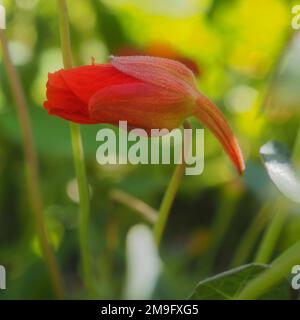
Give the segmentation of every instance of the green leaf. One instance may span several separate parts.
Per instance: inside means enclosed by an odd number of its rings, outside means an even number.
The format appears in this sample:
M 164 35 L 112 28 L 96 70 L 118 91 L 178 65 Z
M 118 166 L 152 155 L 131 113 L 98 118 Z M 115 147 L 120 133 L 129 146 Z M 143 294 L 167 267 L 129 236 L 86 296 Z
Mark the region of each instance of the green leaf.
M 260 154 L 269 176 L 272 181 L 282 194 L 289 199 L 297 203 L 300 203 L 300 181 L 290 160 L 290 155 L 289 151 L 286 146 L 278 142 L 274 141 L 270 141 L 261 147 Z
M 204 280 L 199 283 L 196 288 L 192 294 L 189 298 L 191 300 L 229 300 L 233 298 L 238 295 L 248 282 L 260 273 L 265 270 L 269 268 L 269 266 L 261 264 L 255 264 L 253 263 L 236 268 L 219 274 L 210 278 Z M 285 280 L 263 296 L 262 295 L 261 299 L 266 300 L 289 300 L 289 283 Z

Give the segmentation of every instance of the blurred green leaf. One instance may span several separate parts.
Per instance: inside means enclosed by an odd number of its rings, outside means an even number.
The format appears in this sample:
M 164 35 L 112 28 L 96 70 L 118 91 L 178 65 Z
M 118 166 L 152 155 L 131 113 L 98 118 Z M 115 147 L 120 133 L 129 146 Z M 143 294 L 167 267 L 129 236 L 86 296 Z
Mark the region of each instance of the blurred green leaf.
M 300 181 L 298 177 L 290 160 L 290 155 L 289 151 L 286 146 L 278 142 L 274 141 L 270 141 L 261 147 L 260 152 L 263 161 L 269 176 L 272 181 L 282 194 L 289 199 L 295 202 L 300 203 L 300 198 L 299 196 L 300 192 Z
M 229 300 L 236 296 L 244 287 L 248 282 L 260 273 L 270 267 L 269 266 L 260 264 L 248 264 L 219 274 L 210 278 L 204 280 L 199 283 L 189 299 L 194 300 Z M 289 299 L 289 285 L 287 281 L 283 282 L 275 287 L 270 291 L 264 295 L 261 299 L 275 300 L 276 299 L 285 300 Z

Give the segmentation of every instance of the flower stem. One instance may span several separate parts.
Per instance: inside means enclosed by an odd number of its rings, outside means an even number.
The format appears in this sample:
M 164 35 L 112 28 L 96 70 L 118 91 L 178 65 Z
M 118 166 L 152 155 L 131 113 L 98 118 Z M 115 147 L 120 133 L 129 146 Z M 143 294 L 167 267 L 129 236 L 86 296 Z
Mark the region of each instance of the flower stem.
M 25 96 L 18 73 L 12 62 L 8 49 L 7 40 L 3 30 L 0 30 L 0 40 L 3 50 L 3 59 L 5 67 L 6 68 L 12 92 L 14 96 L 20 125 L 21 126 L 23 143 L 27 169 L 27 177 L 30 199 L 34 216 L 39 241 L 44 259 L 47 266 L 50 277 L 52 287 L 55 294 L 58 299 L 63 299 L 64 295 L 63 284 L 55 256 L 52 248 L 50 244 L 45 224 L 43 212 L 44 211 L 39 178 L 38 167 L 38 159 L 35 149 L 33 135 Z
M 300 264 L 300 241 L 296 243 L 277 258 L 271 265 L 271 267 L 249 282 L 239 295 L 235 298 L 238 300 L 250 300 L 258 298 L 289 275 L 293 266 Z
M 64 67 L 65 69 L 69 69 L 73 67 L 73 62 L 71 45 L 70 34 L 69 25 L 68 10 L 66 0 L 57 0 L 58 4 L 59 16 L 59 22 L 60 32 L 61 44 L 63 60 Z
M 285 220 L 287 216 L 286 203 L 284 199 L 280 195 L 276 201 L 274 206 L 275 212 L 273 217 L 271 217 L 271 221 L 264 235 L 256 256 L 255 261 L 257 263 L 265 263 L 265 264 L 269 262 L 281 232 Z
M 166 225 L 170 212 L 170 210 L 181 182 L 184 172 L 186 164 L 182 160 L 182 163 L 178 164 L 175 169 L 163 198 L 161 205 L 159 209 L 158 216 L 157 220 L 154 226 L 154 237 L 157 247 L 159 247 L 163 233 L 165 229 Z M 190 127 L 189 123 L 186 120 L 183 125 L 185 129 L 189 129 Z M 190 143 L 190 140 L 184 143 Z
M 88 185 L 86 175 L 84 163 L 84 157 L 81 138 L 80 131 L 80 127 L 76 124 L 70 123 L 71 134 L 73 154 L 74 161 L 77 178 L 77 182 L 78 186 L 80 201 L 79 229 L 80 253 L 81 251 L 82 269 L 84 278 L 84 282 L 86 287 L 92 296 L 94 293 L 94 289 L 92 277 L 91 272 L 89 250 L 89 242 L 88 240 L 89 236 L 88 231 L 89 213 L 90 209 Z
M 82 142 L 80 130 L 80 126 L 74 123 L 70 123 L 72 146 L 76 174 L 79 193 L 80 203 L 79 230 L 80 251 L 81 255 L 83 278 L 85 286 L 91 295 L 94 295 L 94 288 L 91 271 L 89 251 L 88 228 L 90 205 L 89 193 L 87 180 L 84 161 L 84 155 L 82 146 Z M 66 0 L 58 0 L 59 17 L 60 27 L 61 44 L 64 64 L 65 69 L 72 68 L 73 64 L 72 57 L 68 13 Z
M 134 197 L 135 196 L 130 195 L 123 191 L 118 189 L 114 189 L 110 194 L 111 199 L 114 201 L 121 203 L 137 212 L 143 219 L 153 225 L 154 225 L 157 220 L 157 215 L 158 217 L 157 211 L 150 206 L 146 203 L 139 199 Z

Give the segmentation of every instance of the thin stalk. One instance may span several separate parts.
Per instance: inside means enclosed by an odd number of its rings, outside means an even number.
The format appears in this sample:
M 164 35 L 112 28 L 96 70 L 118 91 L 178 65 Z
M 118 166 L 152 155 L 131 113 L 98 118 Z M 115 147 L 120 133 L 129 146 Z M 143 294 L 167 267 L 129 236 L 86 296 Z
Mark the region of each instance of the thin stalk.
M 79 237 L 81 258 L 82 266 L 83 278 L 85 286 L 91 295 L 95 295 L 91 271 L 89 249 L 89 239 L 88 227 L 90 206 L 89 192 L 84 161 L 84 155 L 82 146 L 82 142 L 80 130 L 80 126 L 74 123 L 70 123 L 70 127 L 74 162 L 79 193 L 80 203 L 79 226 Z M 67 5 L 66 0 L 58 0 L 59 21 L 62 52 L 63 56 L 64 68 L 67 69 L 72 68 L 73 64 L 72 59 L 72 54 L 70 36 L 69 23 Z
M 175 169 L 172 176 L 165 193 L 160 207 L 158 213 L 158 217 L 154 226 L 154 237 L 157 247 L 159 247 L 163 233 L 165 229 L 166 225 L 170 212 L 173 203 L 181 182 L 182 178 L 184 174 L 186 164 L 183 160 L 182 163 L 178 164 Z M 190 126 L 189 123 L 185 120 L 183 127 L 189 130 Z M 191 141 L 186 141 L 185 143 L 189 144 Z
M 86 287 L 92 296 L 95 294 L 91 271 L 90 261 L 89 246 L 89 235 L 88 231 L 89 215 L 90 208 L 89 197 L 89 193 L 87 179 L 85 169 L 84 161 L 84 157 L 81 138 L 80 132 L 80 128 L 77 124 L 71 123 L 70 124 L 72 145 L 74 162 L 77 179 L 78 188 L 79 192 L 80 203 L 79 226 L 79 237 L 82 266 L 84 281 Z
M 144 219 L 151 224 L 154 225 L 157 220 L 158 212 L 146 203 L 139 199 L 130 195 L 123 191 L 116 189 L 114 189 L 110 194 L 111 199 L 133 209 L 135 211 Z
M 283 198 L 279 196 L 275 203 L 274 207 L 275 211 L 274 215 L 271 219 L 271 221 L 264 235 L 256 255 L 255 260 L 256 263 L 262 263 L 267 264 L 270 260 L 275 247 L 281 233 L 284 222 L 287 216 L 287 212 L 285 202 Z
M 25 96 L 18 73 L 12 62 L 8 49 L 7 40 L 3 30 L 0 30 L 0 40 L 3 50 L 3 59 L 13 95 L 15 99 L 17 112 L 22 133 L 22 137 L 27 169 L 27 179 L 30 199 L 36 226 L 38 237 L 44 260 L 49 272 L 51 284 L 54 292 L 58 299 L 63 299 L 64 295 L 63 284 L 56 259 L 52 248 L 49 242 L 49 237 L 46 229 L 43 212 L 44 213 L 38 169 L 38 159 L 35 149 L 33 135 Z
M 59 13 L 59 25 L 60 31 L 61 45 L 63 60 L 64 67 L 65 69 L 69 69 L 73 67 L 73 63 L 72 52 L 70 36 L 69 22 L 68 11 L 66 0 L 57 0 Z
M 279 283 L 287 277 L 290 273 L 293 266 L 300 264 L 300 241 L 299 241 L 288 249 L 275 260 L 271 265 L 271 267 L 249 282 L 239 295 L 235 298 L 238 300 L 252 300 L 257 298 L 261 296 L 274 286 Z
M 260 234 L 264 228 L 268 221 L 270 216 L 270 205 L 269 203 L 263 206 L 262 206 L 257 215 L 246 231 L 243 237 L 240 242 L 233 259 L 232 258 L 231 267 L 236 267 L 245 264 Z

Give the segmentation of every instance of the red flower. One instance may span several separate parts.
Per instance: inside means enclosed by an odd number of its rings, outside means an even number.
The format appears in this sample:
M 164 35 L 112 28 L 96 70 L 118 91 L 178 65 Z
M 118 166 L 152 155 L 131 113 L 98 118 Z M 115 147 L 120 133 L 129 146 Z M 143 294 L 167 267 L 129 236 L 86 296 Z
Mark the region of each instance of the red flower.
M 163 128 L 172 129 L 179 127 L 185 118 L 194 115 L 213 132 L 222 145 L 240 174 L 244 169 L 244 161 L 238 144 L 230 128 L 221 112 L 210 100 L 197 90 L 195 77 L 187 67 L 180 63 L 169 59 L 145 56 L 131 56 L 129 57 L 112 57 L 110 64 L 84 66 L 67 70 L 61 70 L 49 75 L 47 86 L 47 101 L 43 104 L 49 113 L 77 123 L 87 124 L 100 123 L 118 124 L 120 120 L 126 120 L 129 126 L 150 129 L 154 128 L 159 129 Z

